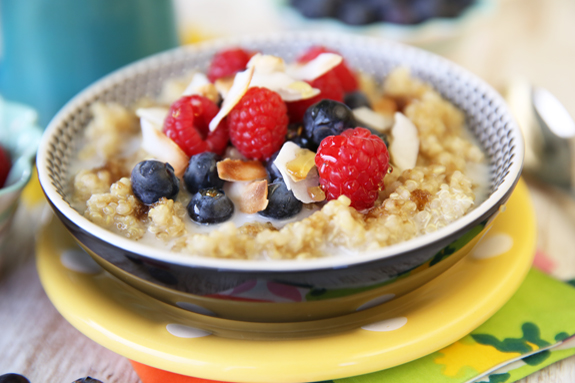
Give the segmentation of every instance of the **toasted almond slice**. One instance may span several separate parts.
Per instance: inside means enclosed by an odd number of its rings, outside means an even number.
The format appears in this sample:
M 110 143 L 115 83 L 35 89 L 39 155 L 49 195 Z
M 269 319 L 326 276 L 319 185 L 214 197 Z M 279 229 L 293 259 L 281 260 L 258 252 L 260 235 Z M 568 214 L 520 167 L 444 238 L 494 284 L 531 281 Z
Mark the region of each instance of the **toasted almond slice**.
M 212 120 L 209 125 L 210 131 L 214 131 L 220 123 L 240 100 L 248 89 L 254 73 L 254 67 L 251 67 L 242 72 L 240 72 L 235 75 L 233 84 L 225 98 L 219 112 Z
M 227 76 L 217 79 L 214 84 L 214 85 L 216 89 L 220 95 L 222 99 L 226 98 L 234 82 L 234 76 Z
M 217 163 L 217 167 L 218 175 L 222 180 L 235 182 L 242 181 L 250 181 L 267 178 L 267 172 L 266 170 L 260 161 L 245 161 L 239 160 L 225 159 Z
M 159 107 L 152 107 L 150 108 L 138 108 L 136 111 L 136 115 L 142 119 L 146 119 L 153 124 L 155 128 L 161 130 L 165 119 L 169 111 L 169 108 Z
M 333 53 L 322 53 L 312 60 L 304 64 L 292 64 L 286 68 L 286 73 L 295 79 L 305 81 L 311 81 L 321 76 L 340 64 L 343 60 L 341 56 Z
M 402 171 L 414 168 L 415 167 L 419 150 L 419 142 L 418 131 L 416 127 L 406 116 L 399 112 L 395 112 L 395 122 L 391 131 L 392 139 L 389 150 L 392 158 L 392 163 Z
M 174 168 L 174 172 L 177 177 L 181 177 L 184 173 L 188 165 L 189 159 L 187 155 L 181 150 L 179 146 L 168 137 L 150 121 L 145 118 L 141 118 L 141 126 L 143 138 L 141 148 L 160 161 L 168 163 Z
M 318 169 L 314 166 L 310 171 L 307 176 L 305 180 L 299 182 L 295 182 L 291 181 L 291 189 L 295 197 L 302 202 L 307 204 L 312 203 L 323 201 L 325 198 L 325 193 L 322 200 L 320 195 L 314 192 L 315 188 L 320 186 Z
M 307 176 L 310 171 L 315 165 L 315 153 L 308 149 L 304 149 L 300 148 L 295 154 L 295 158 L 290 161 L 286 163 L 286 168 L 287 172 L 291 179 L 295 182 L 303 181 Z
M 206 85 L 211 83 L 210 82 L 205 74 L 198 72 L 193 76 L 191 81 L 184 91 L 182 96 L 188 96 L 200 94 L 200 89 Z
M 283 100 L 288 102 L 306 99 L 313 97 L 319 94 L 320 90 L 312 87 L 308 83 L 301 81 L 297 81 L 292 78 L 283 72 L 265 73 L 256 72 L 253 77 L 249 87 L 264 87 L 278 93 Z
M 241 194 L 238 205 L 240 211 L 244 213 L 250 214 L 254 214 L 265 209 L 269 203 L 267 198 L 268 194 L 267 180 L 263 179 L 265 180 L 254 181 L 247 184 Z
M 287 167 L 288 163 L 296 158 L 298 153 L 301 149 L 300 147 L 292 142 L 285 142 L 274 162 L 274 164 L 280 172 L 288 190 L 292 191 L 297 199 L 304 203 L 310 203 L 319 202 L 315 199 L 317 196 L 312 197 L 309 190 L 319 185 L 319 176 L 316 166 L 312 167 L 303 181 L 295 182 L 290 176 Z
M 364 106 L 364 107 L 357 108 L 352 110 L 354 117 L 359 123 L 371 128 L 379 132 L 383 133 L 389 130 L 393 126 L 394 122 L 393 115 L 389 116 L 383 115 L 374 111 L 369 108 Z
M 285 63 L 283 59 L 279 57 L 270 55 L 263 55 L 260 53 L 256 53 L 250 60 L 247 65 L 247 68 L 254 67 L 256 73 L 264 73 L 285 72 Z

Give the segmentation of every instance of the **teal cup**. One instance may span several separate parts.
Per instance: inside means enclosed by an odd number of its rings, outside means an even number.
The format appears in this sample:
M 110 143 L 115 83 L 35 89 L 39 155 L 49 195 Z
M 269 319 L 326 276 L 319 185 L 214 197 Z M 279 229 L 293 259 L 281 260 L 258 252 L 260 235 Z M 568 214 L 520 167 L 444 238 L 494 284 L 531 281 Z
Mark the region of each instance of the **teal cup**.
M 175 47 L 179 44 L 173 6 L 171 0 L 0 0 L 0 19 L 2 31 L 2 53 L 0 57 L 0 94 L 7 99 L 30 105 L 38 111 L 40 125 L 44 127 L 60 108 L 79 91 L 101 77 L 118 68 L 146 56 Z

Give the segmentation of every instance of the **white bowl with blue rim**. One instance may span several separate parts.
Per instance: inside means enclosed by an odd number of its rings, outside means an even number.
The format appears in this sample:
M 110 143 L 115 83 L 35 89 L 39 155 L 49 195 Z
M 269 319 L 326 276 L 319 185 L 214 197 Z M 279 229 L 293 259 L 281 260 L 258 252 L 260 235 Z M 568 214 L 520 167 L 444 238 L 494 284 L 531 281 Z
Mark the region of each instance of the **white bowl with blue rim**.
M 0 145 L 9 152 L 12 164 L 8 177 L 4 185 L 0 190 L 0 244 L 5 240 L 7 230 L 15 211 L 22 191 L 31 178 L 36 152 L 43 132 L 37 122 L 37 114 L 35 110 L 25 105 L 6 101 L 0 97 Z

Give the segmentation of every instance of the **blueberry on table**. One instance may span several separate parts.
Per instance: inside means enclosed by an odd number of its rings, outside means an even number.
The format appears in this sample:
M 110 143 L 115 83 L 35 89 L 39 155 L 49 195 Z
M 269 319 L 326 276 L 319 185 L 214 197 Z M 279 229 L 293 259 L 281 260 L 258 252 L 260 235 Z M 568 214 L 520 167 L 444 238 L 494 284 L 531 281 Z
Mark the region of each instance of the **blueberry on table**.
M 202 189 L 214 188 L 219 189 L 223 187 L 224 181 L 219 178 L 217 170 L 217 162 L 221 159 L 215 153 L 209 152 L 202 152 L 191 157 L 183 178 L 186 189 L 191 193 L 195 193 Z
M 173 167 L 169 164 L 153 160 L 139 162 L 132 170 L 131 177 L 132 190 L 135 196 L 142 202 L 147 205 L 155 204 L 162 197 L 170 199 L 174 199 L 177 195 L 179 191 L 179 179 L 175 176 Z
M 88 376 L 89 377 L 82 378 L 75 381 L 72 383 L 103 383 L 102 381 L 95 379 L 92 378 Z
M 292 191 L 288 190 L 286 185 L 281 178 L 268 185 L 268 205 L 265 210 L 259 212 L 258 214 L 269 218 L 281 220 L 290 218 L 298 214 L 301 210 L 303 205 L 302 202 L 296 199 Z
M 232 217 L 234 210 L 234 206 L 232 202 L 225 194 L 222 190 L 212 189 L 204 189 L 197 192 L 190 201 L 187 207 L 188 214 L 192 220 L 200 224 L 215 224 L 224 222 L 228 220 Z
M 355 127 L 355 121 L 352 110 L 343 103 L 331 100 L 324 99 L 308 108 L 305 113 L 303 121 L 304 125 L 304 136 L 310 140 L 317 148 L 323 139 L 329 136 L 338 135 L 347 129 Z
M 0 376 L 0 383 L 30 383 L 30 381 L 25 377 L 21 375 L 13 373 L 8 373 L 10 374 L 5 374 Z
M 354 91 L 344 95 L 344 102 L 351 110 L 356 109 L 362 107 L 366 107 L 372 109 L 371 104 L 365 93 L 361 91 Z

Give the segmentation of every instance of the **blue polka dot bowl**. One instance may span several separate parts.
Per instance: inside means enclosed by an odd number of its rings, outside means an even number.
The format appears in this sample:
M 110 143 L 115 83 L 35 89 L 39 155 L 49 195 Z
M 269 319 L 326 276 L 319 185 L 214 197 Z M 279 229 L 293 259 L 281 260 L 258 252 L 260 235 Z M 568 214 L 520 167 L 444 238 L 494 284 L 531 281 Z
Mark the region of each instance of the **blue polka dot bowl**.
M 104 268 L 123 281 L 150 296 L 177 307 L 238 322 L 295 323 L 341 316 L 381 304 L 412 291 L 443 273 L 468 254 L 484 233 L 509 197 L 519 179 L 523 156 L 523 142 L 520 131 L 500 95 L 482 80 L 442 58 L 415 48 L 364 36 L 303 33 L 293 33 L 212 41 L 169 51 L 143 60 L 115 72 L 86 89 L 68 103 L 50 123 L 43 137 L 37 160 L 40 183 L 56 214 L 80 245 Z M 206 70 L 214 53 L 226 47 L 238 46 L 280 56 L 290 62 L 310 45 L 323 45 L 341 52 L 352 67 L 375 76 L 380 80 L 395 67 L 407 66 L 415 76 L 431 84 L 465 113 L 470 131 L 484 151 L 490 168 L 488 197 L 464 217 L 437 231 L 393 246 L 348 257 L 340 256 L 306 260 L 256 260 L 250 261 L 208 258 L 163 250 L 115 234 L 93 223 L 71 207 L 69 166 L 75 155 L 76 145 L 90 119 L 89 107 L 95 102 L 112 101 L 128 106 L 133 105 L 140 99 L 157 97 L 166 79 L 183 75 L 192 70 Z
M 9 154 L 12 165 L 7 179 L 4 185 L 0 190 L 0 245 L 6 241 L 6 233 L 17 206 L 21 192 L 31 178 L 36 153 L 42 134 L 42 130 L 37 123 L 37 115 L 34 109 L 21 104 L 6 101 L 0 97 L 0 144 Z

